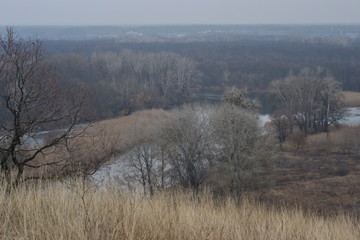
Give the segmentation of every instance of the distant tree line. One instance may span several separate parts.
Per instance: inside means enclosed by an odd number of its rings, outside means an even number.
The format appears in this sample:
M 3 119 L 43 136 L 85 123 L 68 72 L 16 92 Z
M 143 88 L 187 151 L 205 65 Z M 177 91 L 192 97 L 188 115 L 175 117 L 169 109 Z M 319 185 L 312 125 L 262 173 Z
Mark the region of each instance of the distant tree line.
M 190 97 L 191 89 L 199 82 L 201 73 L 196 69 L 196 63 L 190 59 L 171 52 L 152 53 L 136 52 L 129 50 L 124 50 L 118 53 L 110 52 L 95 52 L 90 56 L 87 57 L 83 55 L 77 54 L 57 55 L 52 58 L 52 62 L 63 82 L 70 84 L 75 83 L 88 90 L 92 97 L 92 104 L 95 109 L 101 113 L 100 118 L 116 116 L 120 114 L 126 114 L 138 109 L 157 107 L 167 107 L 186 102 Z
M 95 52 L 112 52 L 117 54 L 126 49 L 130 49 L 137 53 L 150 53 L 173 52 L 183 57 L 191 59 L 197 63 L 196 69 L 202 73 L 202 86 L 212 86 L 223 87 L 225 83 L 229 86 L 235 86 L 252 90 L 266 90 L 272 80 L 285 78 L 291 70 L 295 75 L 307 66 L 320 66 L 326 69 L 330 69 L 335 79 L 340 82 L 341 86 L 344 90 L 360 90 L 358 82 L 360 75 L 360 43 L 356 41 L 350 44 L 337 44 L 322 42 L 297 40 L 293 38 L 278 40 L 268 40 L 265 36 L 250 40 L 224 41 L 180 42 L 119 42 L 112 40 L 70 41 L 46 41 L 45 45 L 51 55 L 66 54 L 77 54 L 89 58 Z M 82 79 L 88 82 L 89 79 Z

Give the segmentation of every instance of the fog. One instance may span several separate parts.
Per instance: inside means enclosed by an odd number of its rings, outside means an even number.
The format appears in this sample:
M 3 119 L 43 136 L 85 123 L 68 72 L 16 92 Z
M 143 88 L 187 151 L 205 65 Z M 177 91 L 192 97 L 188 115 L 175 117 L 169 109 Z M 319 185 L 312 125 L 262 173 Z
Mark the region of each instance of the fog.
M 351 23 L 360 23 L 360 16 L 357 11 L 360 7 L 360 0 L 294 0 L 290 1 L 286 0 L 214 0 L 123 0 L 106 0 L 102 1 L 94 0 L 14 0 L 1 0 L 0 25 L 107 25 L 130 24 L 298 24 Z

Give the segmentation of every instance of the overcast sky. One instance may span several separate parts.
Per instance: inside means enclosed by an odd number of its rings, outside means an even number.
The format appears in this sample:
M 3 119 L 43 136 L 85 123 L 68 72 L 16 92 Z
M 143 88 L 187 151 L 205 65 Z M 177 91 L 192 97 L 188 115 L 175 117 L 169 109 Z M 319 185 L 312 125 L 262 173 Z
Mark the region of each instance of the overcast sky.
M 111 25 L 134 24 L 266 24 L 323 23 L 360 23 L 360 0 L 0 0 L 0 25 Z

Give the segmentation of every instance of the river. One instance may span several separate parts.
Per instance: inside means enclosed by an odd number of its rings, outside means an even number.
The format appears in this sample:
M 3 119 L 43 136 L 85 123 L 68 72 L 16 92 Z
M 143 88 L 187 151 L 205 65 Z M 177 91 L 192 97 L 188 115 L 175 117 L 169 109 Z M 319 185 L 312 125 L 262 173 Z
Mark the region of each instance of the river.
M 340 122 L 343 124 L 352 125 L 350 126 L 360 125 L 360 107 L 349 107 L 345 109 L 347 114 L 346 117 Z

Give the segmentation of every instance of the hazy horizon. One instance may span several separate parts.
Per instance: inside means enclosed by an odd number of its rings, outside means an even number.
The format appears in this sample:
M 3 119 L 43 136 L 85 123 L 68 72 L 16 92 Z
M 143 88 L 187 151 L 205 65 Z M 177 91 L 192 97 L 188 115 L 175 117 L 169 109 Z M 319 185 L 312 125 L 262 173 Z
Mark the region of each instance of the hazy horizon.
M 136 24 L 1 24 L 0 27 L 5 27 L 9 26 L 18 27 L 145 27 L 168 26 L 293 26 L 332 26 L 336 25 L 343 26 L 353 26 L 360 25 L 360 23 L 350 23 L 332 22 L 327 23 L 256 23 L 238 24 L 226 23 L 222 24 L 212 23 L 163 23 L 155 24 L 157 23 L 149 24 L 140 24 L 142 23 Z
M 67 0 L 59 1 L 37 0 L 19 0 L 15 1 L 5 0 L 0 10 L 0 25 L 29 26 L 88 26 L 149 25 L 279 25 L 312 25 L 335 24 L 360 24 L 360 15 L 358 11 L 360 7 L 360 0 L 319 0 L 315 2 L 310 0 L 295 0 L 291 1 L 285 0 L 255 0 L 251 1 L 231 0 L 184 0 L 180 1 L 156 0 L 151 1 L 141 0 L 106 0 L 102 1 L 86 0 Z

